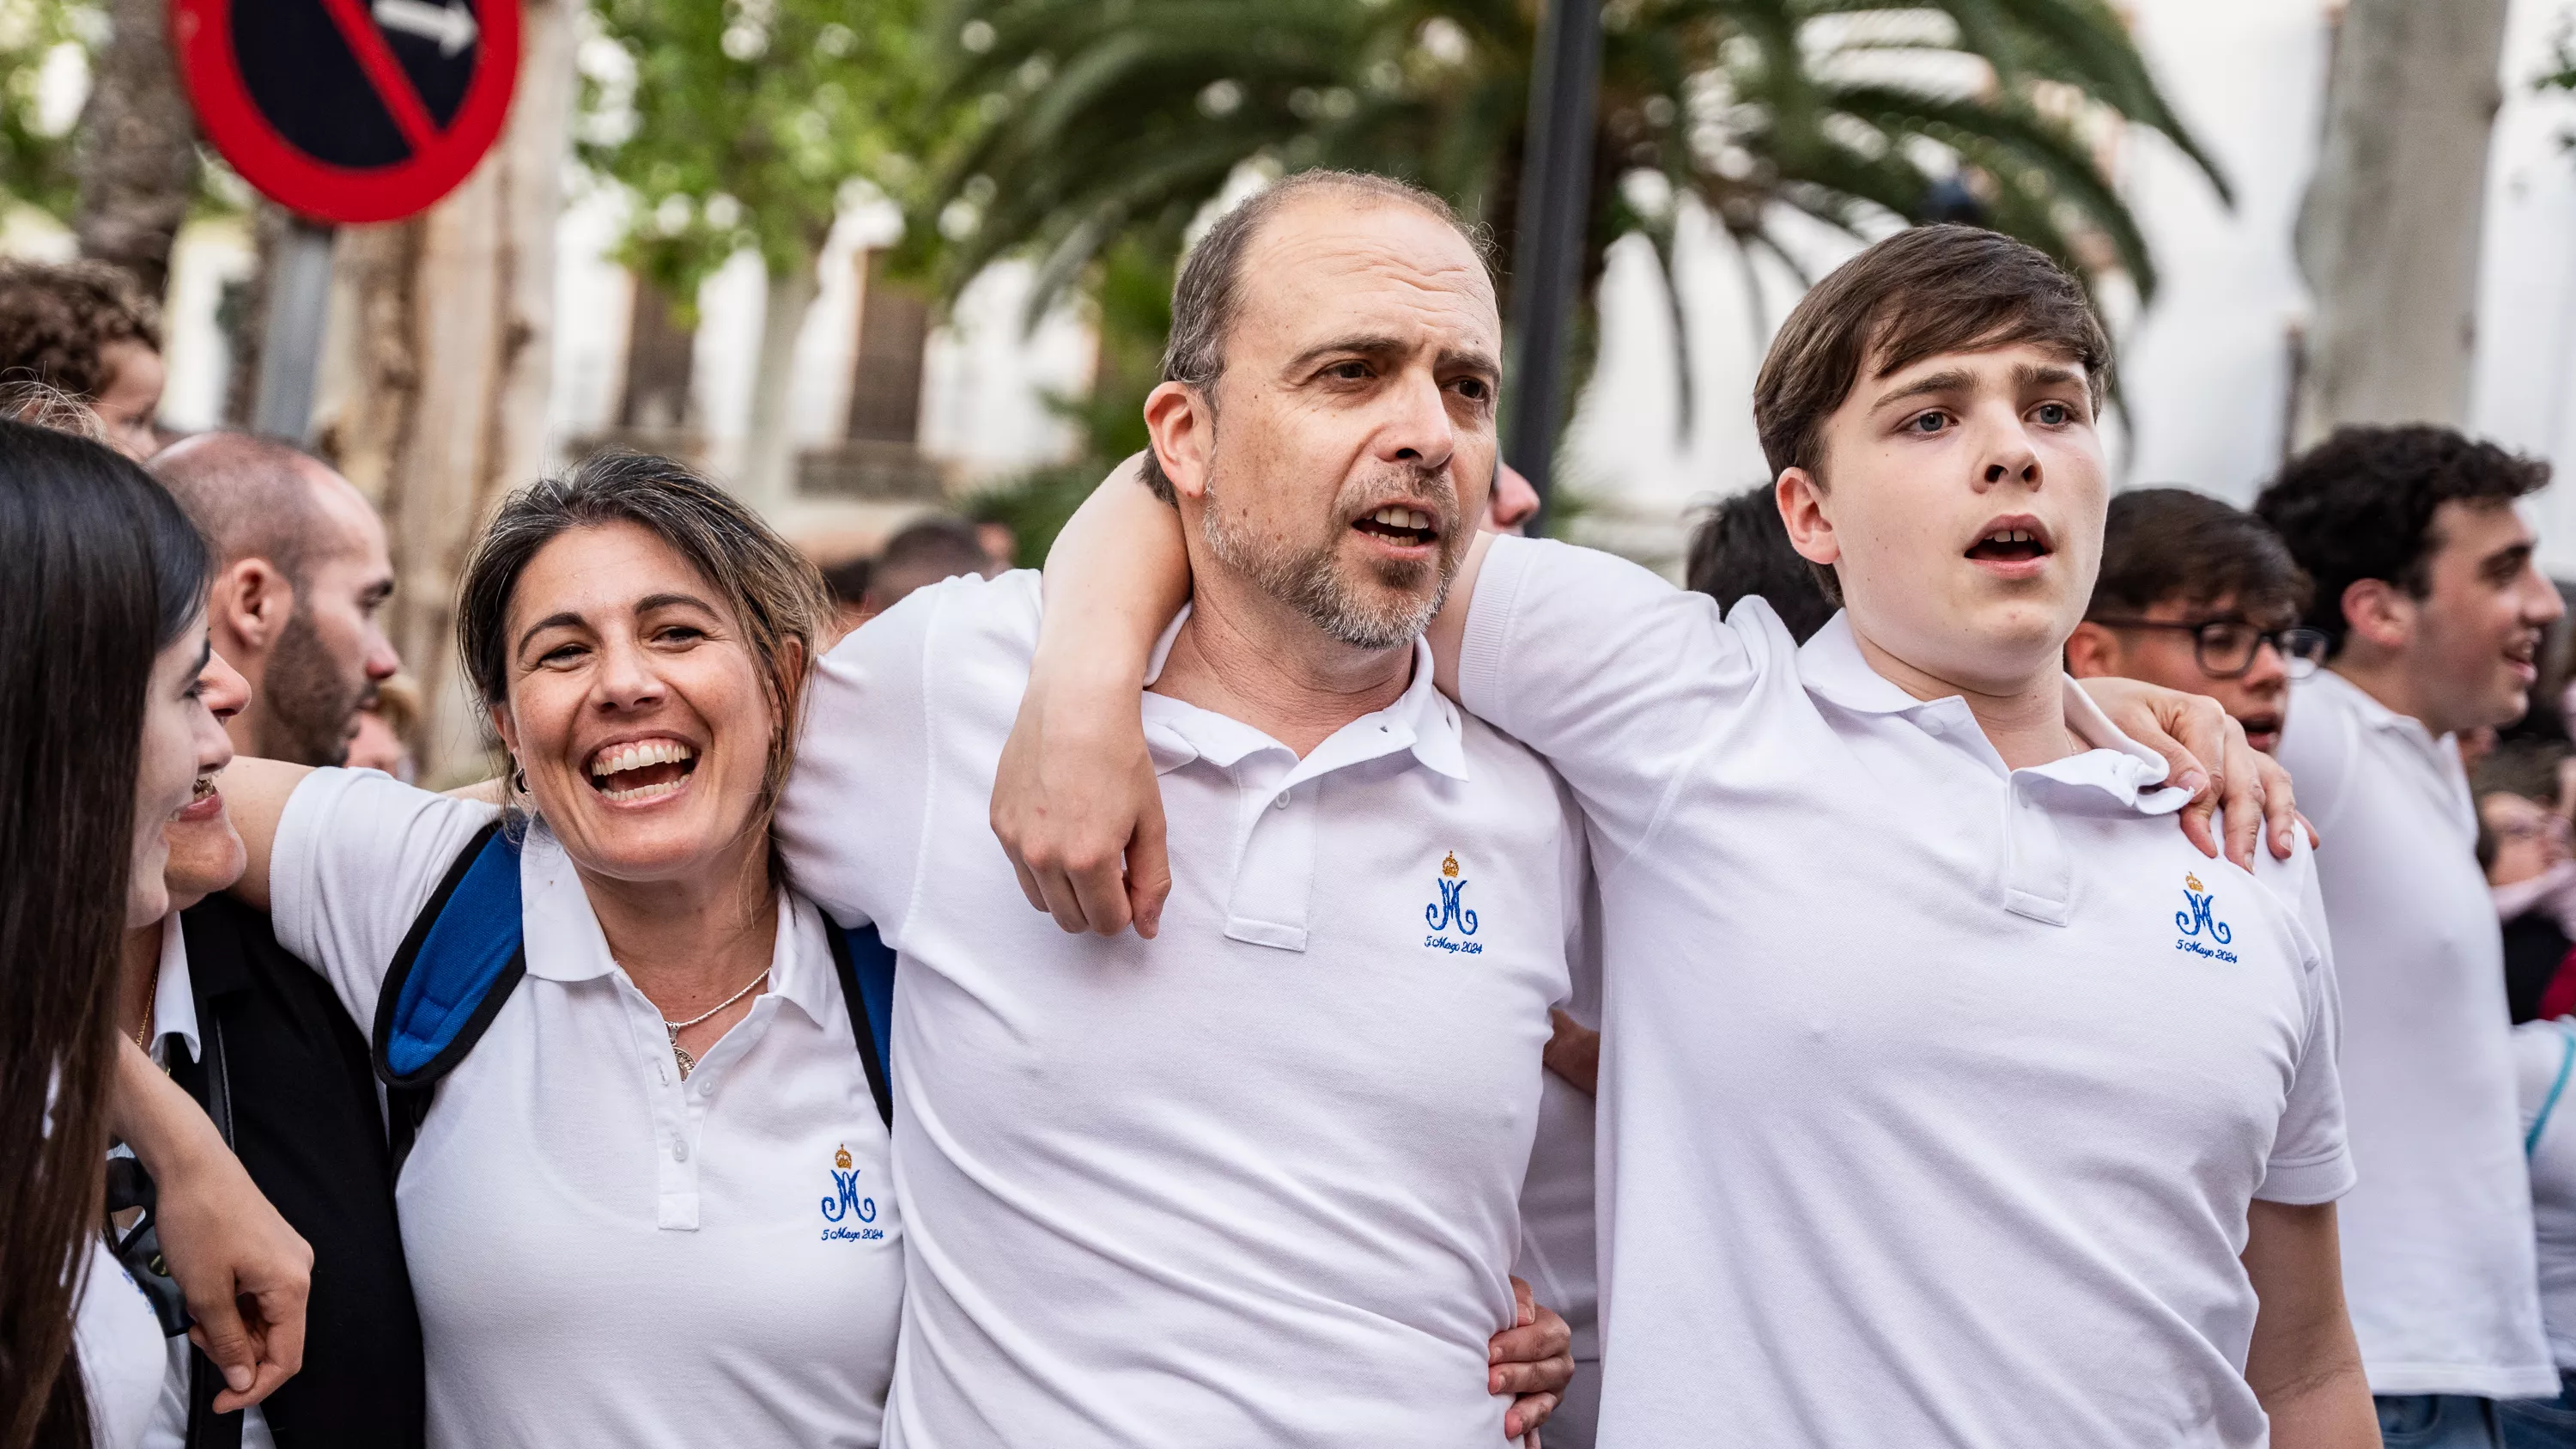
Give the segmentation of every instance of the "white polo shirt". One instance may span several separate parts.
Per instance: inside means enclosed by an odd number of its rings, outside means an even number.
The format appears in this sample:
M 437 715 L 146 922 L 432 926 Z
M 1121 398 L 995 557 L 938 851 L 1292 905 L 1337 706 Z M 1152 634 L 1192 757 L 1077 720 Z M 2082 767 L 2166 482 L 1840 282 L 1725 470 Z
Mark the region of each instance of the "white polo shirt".
M 1565 1317 L 1571 1331 L 1571 1356 L 1584 1364 L 1599 1359 L 1596 1219 L 1594 1206 L 1596 1137 L 1594 1096 L 1550 1072 L 1544 1075 L 1537 1132 L 1521 1197 L 1521 1246 L 1515 1274 L 1531 1284 L 1536 1301 Z M 1586 949 L 1571 959 L 1572 996 L 1565 1008 L 1578 1023 L 1598 1030 L 1600 1023 L 1600 968 L 1596 950 Z M 1586 943 L 1597 939 L 1597 924 L 1585 930 Z M 1566 1436 L 1553 1430 L 1546 1436 L 1551 1443 Z
M 151 1056 L 166 1069 L 178 1051 L 193 1063 L 203 1051 L 181 920 L 175 911 L 161 921 L 161 937 L 153 1011 Z M 188 1424 L 192 1353 L 188 1338 L 181 1336 L 166 1340 L 167 1369 L 157 1407 L 140 1441 L 143 1449 L 184 1449 Z M 271 1449 L 275 1442 L 260 1405 L 243 1410 L 241 1449 Z
M 2518 1091 L 2534 1218 L 2539 1300 L 2547 1341 L 2557 1368 L 2576 1371 L 2576 1017 L 2523 1023 L 2512 1031 Z
M 2556 1394 L 2559 1384 L 2541 1331 L 2528 1178 L 2521 1153 L 2499 922 L 2475 854 L 2475 807 L 2452 739 L 2434 740 L 2418 721 L 2395 713 L 2329 669 L 2298 684 L 2278 755 L 2295 779 L 2300 805 L 2325 839 L 2317 861 L 2345 1005 L 2343 1072 L 2353 1147 L 2366 1175 L 2340 1208 L 2346 1301 L 2375 1394 L 2451 1393 L 2503 1398 Z
M 819 914 L 787 892 L 768 989 L 682 1081 L 657 1010 L 614 961 L 571 862 L 542 825 L 531 828 L 521 858 L 526 975 L 466 1059 L 444 1081 L 398 1182 L 396 1199 L 426 1347 L 428 1442 L 457 1449 L 565 1444 L 875 1446 L 901 1298 L 901 1217 L 887 1182 L 887 1135 L 868 1088 Z M 302 782 L 283 813 L 272 859 L 272 918 L 281 945 L 322 970 L 356 1023 L 372 1028 L 380 989 L 401 940 L 463 846 L 495 813 L 363 771 L 324 769 Z
M 1461 659 L 1462 702 L 1554 761 L 1590 817 L 1603 909 L 1603 1446 L 1673 1445 L 1721 1436 L 1750 1445 L 1850 1446 L 2262 1445 L 2268 1424 L 2240 1374 L 2258 1304 L 2240 1261 L 2250 1201 L 2327 1202 L 2350 1185 L 2334 1068 L 2332 971 L 2289 907 L 2307 857 L 2263 864 L 2276 889 L 2198 853 L 2176 827 L 2162 760 L 2123 738 L 2070 685 L 2067 724 L 2094 749 L 2041 767 L 2008 771 L 1961 698 L 1919 702 L 1869 669 L 1840 617 L 1800 653 L 1768 606 L 1749 599 L 1723 624 L 1715 603 L 1610 556 L 1547 542 L 1497 539 L 1481 574 Z
M 835 913 L 874 919 L 901 955 L 895 1015 L 896 1157 L 910 1268 L 889 1444 L 1207 1449 L 1371 1443 L 1422 1449 L 1494 1449 L 1508 1403 L 1487 1394 L 1487 1339 L 1510 1323 L 1517 1205 L 1538 1109 L 1549 1005 L 1567 996 L 1568 903 L 1582 866 L 1579 831 L 1555 781 L 1531 754 L 1462 715 L 1432 689 L 1426 648 L 1402 698 L 1345 726 L 1303 759 L 1246 724 L 1155 694 L 1141 702 L 1165 801 L 1176 880 L 1157 941 L 1067 935 L 1027 904 L 988 822 L 995 767 L 1023 693 L 1040 623 L 1037 575 L 1023 572 L 926 588 L 848 636 L 819 668 L 778 828 L 797 885 Z

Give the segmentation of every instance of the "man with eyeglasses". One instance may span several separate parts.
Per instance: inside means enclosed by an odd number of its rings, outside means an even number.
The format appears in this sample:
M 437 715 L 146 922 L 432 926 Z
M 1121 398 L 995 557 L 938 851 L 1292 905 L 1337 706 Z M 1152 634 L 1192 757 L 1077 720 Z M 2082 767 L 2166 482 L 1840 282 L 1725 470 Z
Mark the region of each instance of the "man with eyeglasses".
M 2341 1202 L 2342 1259 L 2349 1309 L 2387 1444 L 2415 1449 L 2501 1445 L 2521 1400 L 2560 1393 L 2559 1372 L 2542 1330 L 2533 1221 L 2496 906 L 2475 858 L 2476 818 L 2456 742 L 2464 731 L 2510 723 L 2526 711 L 2543 631 L 2564 612 L 2557 591 L 2535 566 L 2535 534 L 2515 503 L 2547 484 L 2549 465 L 2439 427 L 2347 427 L 2287 464 L 2254 505 L 2315 584 L 2304 622 L 2331 640 L 2327 666 L 2302 682 L 2278 752 L 2324 842 L 2316 861 L 2344 1002 L 2342 1077 L 2358 1185 Z
M 2277 536 L 2254 515 L 2187 488 L 2150 488 L 2121 493 L 2109 503 L 2101 570 L 2086 615 L 2066 644 L 2068 672 L 2078 678 L 2102 676 L 2132 678 L 2216 698 L 2242 726 L 2251 745 L 2268 753 L 2277 749 L 2288 709 L 2291 681 L 2311 675 L 2327 656 L 2327 636 L 2298 622 L 2310 599 L 2310 582 Z

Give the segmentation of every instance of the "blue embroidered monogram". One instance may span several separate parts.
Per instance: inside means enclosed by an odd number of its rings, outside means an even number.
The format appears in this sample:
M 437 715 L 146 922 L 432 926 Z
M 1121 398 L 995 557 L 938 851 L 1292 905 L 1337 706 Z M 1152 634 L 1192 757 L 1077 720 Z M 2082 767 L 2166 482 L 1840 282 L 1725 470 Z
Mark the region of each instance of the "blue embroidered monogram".
M 2232 929 L 2214 915 L 2214 892 L 2206 890 L 2195 874 L 2187 872 L 2185 879 L 2186 908 L 2175 913 L 2175 925 L 2181 936 L 2176 943 L 2176 950 L 2231 963 L 2237 960 L 2235 953 L 2217 948 L 2232 944 Z
M 1440 875 L 1435 881 L 1439 900 L 1425 907 L 1425 918 L 1432 931 L 1424 940 L 1424 947 L 1462 954 L 1482 954 L 1482 945 L 1472 940 L 1452 939 L 1443 933 L 1455 928 L 1461 937 L 1474 937 L 1479 923 L 1476 911 L 1462 905 L 1463 894 L 1469 882 L 1461 876 L 1461 867 L 1454 852 L 1449 852 L 1443 861 Z
M 857 1188 L 861 1169 L 854 1168 L 852 1157 L 845 1145 L 835 1151 L 832 1171 L 833 1193 L 820 1200 L 820 1211 L 827 1225 L 823 1230 L 822 1240 L 876 1241 L 883 1239 L 883 1230 L 873 1226 L 877 1217 L 877 1206 L 872 1196 L 862 1196 Z

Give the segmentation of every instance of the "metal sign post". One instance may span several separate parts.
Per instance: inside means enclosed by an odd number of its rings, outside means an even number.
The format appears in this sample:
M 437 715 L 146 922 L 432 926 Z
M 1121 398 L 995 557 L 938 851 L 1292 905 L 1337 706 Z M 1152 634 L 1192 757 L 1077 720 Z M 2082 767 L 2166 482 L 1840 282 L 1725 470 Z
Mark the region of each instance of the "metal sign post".
M 1508 411 L 1504 457 L 1530 480 L 1542 503 L 1529 531 L 1543 532 L 1564 403 L 1565 349 L 1588 227 L 1601 41 L 1599 0 L 1548 0 L 1532 80 L 1529 129 L 1520 184 L 1513 298 L 1514 359 L 1508 378 Z
M 253 426 L 261 434 L 303 441 L 309 429 L 329 300 L 334 228 L 291 216 L 279 240 L 265 301 Z

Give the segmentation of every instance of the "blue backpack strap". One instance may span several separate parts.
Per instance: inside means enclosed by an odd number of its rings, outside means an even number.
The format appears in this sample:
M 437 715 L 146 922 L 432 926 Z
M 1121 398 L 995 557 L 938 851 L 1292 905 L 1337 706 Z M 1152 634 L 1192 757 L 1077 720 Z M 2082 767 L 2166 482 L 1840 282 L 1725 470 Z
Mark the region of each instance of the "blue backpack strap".
M 891 1006 L 897 957 L 872 924 L 847 930 L 826 917 L 826 932 L 867 1081 L 881 1117 L 890 1130 L 894 1120 L 889 1072 Z
M 373 1070 L 387 1089 L 393 1165 L 398 1173 L 433 1099 L 437 1083 L 469 1053 L 525 974 L 518 846 L 496 819 L 470 840 L 406 934 L 381 989 L 371 1045 Z
M 2576 1034 L 2563 1018 L 2556 1024 L 2562 1039 L 2562 1057 L 2556 1076 L 2526 1135 L 2524 1146 L 2527 1159 L 2532 1155 L 2545 1128 L 2569 1081 L 2572 1069 L 2576 1069 Z

